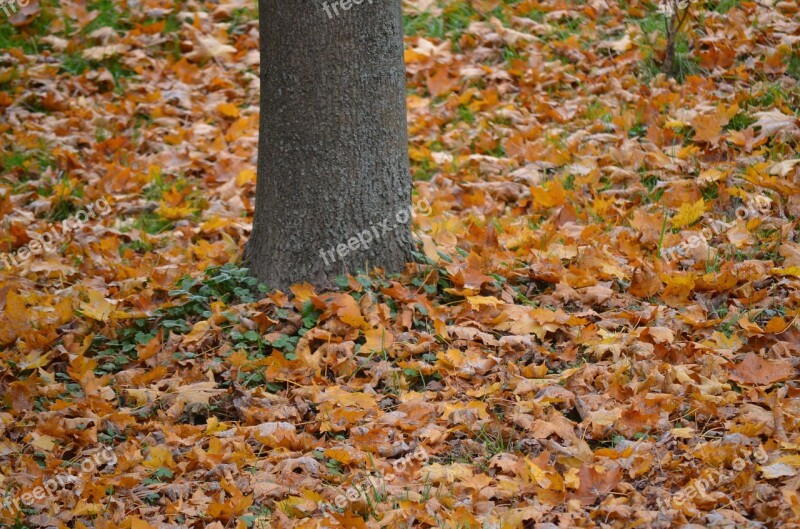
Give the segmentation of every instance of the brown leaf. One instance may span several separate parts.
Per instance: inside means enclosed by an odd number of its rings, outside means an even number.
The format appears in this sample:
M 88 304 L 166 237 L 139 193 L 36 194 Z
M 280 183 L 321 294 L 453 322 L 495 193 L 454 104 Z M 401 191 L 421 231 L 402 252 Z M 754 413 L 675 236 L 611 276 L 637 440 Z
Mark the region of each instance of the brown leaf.
M 738 382 L 746 384 L 761 385 L 767 385 L 782 381 L 787 380 L 793 376 L 794 372 L 792 364 L 789 360 L 767 360 L 752 352 L 747 354 L 744 360 L 732 368 L 729 378 Z
M 18 0 L 12 0 L 8 2 L 5 2 L 7 7 L 5 7 L 14 13 L 8 16 L 8 20 L 13 26 L 18 27 L 26 26 L 34 21 L 41 11 L 39 0 L 30 0 L 25 6 L 21 7 L 15 12 L 13 12 L 15 7 L 19 4 Z

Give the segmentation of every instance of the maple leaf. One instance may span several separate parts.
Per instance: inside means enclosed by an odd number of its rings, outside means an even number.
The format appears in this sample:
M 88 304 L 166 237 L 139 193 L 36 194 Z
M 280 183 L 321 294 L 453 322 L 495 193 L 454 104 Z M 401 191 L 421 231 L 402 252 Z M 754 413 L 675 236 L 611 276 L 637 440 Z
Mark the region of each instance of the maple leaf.
M 148 457 L 142 464 L 151 469 L 155 469 L 163 467 L 170 468 L 175 465 L 172 454 L 168 447 L 164 446 L 154 446 L 149 448 Z
M 779 110 L 775 110 L 756 112 L 755 115 L 757 119 L 753 126 L 761 128 L 761 136 L 771 136 L 783 130 L 798 131 L 798 118 L 785 114 Z
M 230 103 L 220 103 L 217 107 L 217 111 L 222 115 L 226 117 L 234 118 L 234 119 L 239 117 L 239 109 L 234 105 Z
M 619 467 L 610 470 L 603 468 L 597 468 L 593 466 L 583 465 L 578 473 L 578 477 L 580 484 L 575 492 L 570 494 L 585 505 L 591 504 L 595 502 L 598 496 L 603 496 L 613 491 L 622 478 Z
M 670 219 L 671 224 L 676 228 L 680 228 L 691 225 L 701 217 L 705 211 L 705 202 L 702 198 L 692 204 L 682 204 L 677 213 L 677 214 Z
M 767 385 L 786 380 L 792 377 L 796 373 L 791 362 L 787 360 L 769 360 L 751 352 L 746 355 L 743 361 L 733 367 L 729 375 L 731 379 L 744 384 Z
M 82 486 L 58 491 L 28 525 L 56 526 L 68 511 L 74 526 L 156 528 L 180 515 L 180 524 L 201 527 L 485 527 L 652 525 L 665 498 L 675 522 L 713 523 L 718 514 L 767 526 L 800 517 L 798 428 L 793 412 L 797 362 L 800 249 L 794 236 L 800 211 L 793 48 L 796 39 L 797 2 L 737 2 L 705 17 L 687 16 L 681 29 L 688 45 L 679 80 L 640 74 L 656 66 L 666 37 L 647 2 L 532 2 L 403 0 L 409 153 L 415 196 L 432 206 L 412 220 L 421 251 L 399 275 L 358 274 L 323 292 L 306 283 L 258 294 L 223 263 L 239 264 L 255 211 L 259 114 L 259 15 L 246 0 L 226 0 L 213 4 L 147 2 L 135 9 L 119 0 L 97 3 L 31 1 L 8 20 L 0 71 L 0 168 L 0 353 L 5 407 L 0 414 L 0 485 L 25 492 L 97 455 L 97 442 L 113 448 L 118 461 L 81 474 Z M 85 221 L 46 252 L 34 253 L 38 239 L 104 195 L 114 210 Z M 369 6 L 354 4 L 321 32 L 334 38 L 339 24 L 356 24 Z M 719 480 L 740 458 L 746 465 L 731 482 Z M 686 492 L 713 480 L 715 487 L 686 501 Z M 0 526 L 19 522 L 5 510 Z M 724 434 L 708 443 L 709 427 Z M 109 489 L 133 492 L 108 498 Z
M 30 0 L 29 2 L 17 9 L 18 2 L 13 2 L 16 12 L 12 9 L 12 13 L 8 14 L 8 6 L 4 7 L 5 13 L 7 16 L 9 22 L 16 27 L 21 27 L 32 23 L 41 12 L 41 8 L 39 0 Z M 6 2 L 6 4 L 11 4 L 12 2 Z
M 106 298 L 102 292 L 89 289 L 88 294 L 89 302 L 80 302 L 80 309 L 86 316 L 99 321 L 107 321 L 114 311 L 115 307 L 118 301 Z

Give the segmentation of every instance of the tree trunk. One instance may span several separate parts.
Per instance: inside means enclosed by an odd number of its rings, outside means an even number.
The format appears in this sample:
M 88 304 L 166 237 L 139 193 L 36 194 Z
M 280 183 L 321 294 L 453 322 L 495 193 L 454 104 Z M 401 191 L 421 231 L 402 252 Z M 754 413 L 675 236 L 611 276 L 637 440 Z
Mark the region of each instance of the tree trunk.
M 665 57 L 662 66 L 662 71 L 668 76 L 673 77 L 675 74 L 674 70 L 675 60 L 675 33 L 670 31 L 667 36 L 667 43 L 665 51 Z
M 272 288 L 284 288 L 296 282 L 308 281 L 319 286 L 329 286 L 336 275 L 377 266 L 389 272 L 401 270 L 411 251 L 410 219 L 411 180 L 408 162 L 401 0 L 264 0 L 259 0 L 261 69 L 260 130 L 258 154 L 258 177 L 253 232 L 246 249 L 244 261 L 254 275 Z

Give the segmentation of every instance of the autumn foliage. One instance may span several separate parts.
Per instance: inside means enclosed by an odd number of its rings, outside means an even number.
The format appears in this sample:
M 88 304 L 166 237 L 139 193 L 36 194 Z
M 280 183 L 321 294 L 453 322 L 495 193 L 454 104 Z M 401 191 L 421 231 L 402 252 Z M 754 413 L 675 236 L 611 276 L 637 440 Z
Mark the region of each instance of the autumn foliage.
M 675 42 L 674 77 L 664 76 L 664 18 L 653 1 L 409 0 L 405 9 L 410 145 L 416 197 L 431 204 L 431 215 L 414 217 L 418 253 L 402 275 L 366 274 L 340 278 L 338 291 L 321 292 L 301 283 L 284 293 L 261 288 L 239 267 L 253 212 L 258 113 L 258 14 L 251 2 L 33 0 L 11 18 L 0 12 L 0 252 L 13 253 L 88 204 L 106 196 L 112 211 L 77 228 L 54 251 L 32 256 L 19 268 L 0 270 L 0 485 L 6 492 L 3 526 L 76 528 L 417 527 L 467 528 L 736 526 L 795 527 L 800 516 L 800 322 L 800 247 L 796 223 L 800 212 L 800 12 L 794 0 L 696 2 Z M 42 500 L 20 500 L 53 478 L 60 485 Z M 96 457 L 112 448 L 114 462 Z

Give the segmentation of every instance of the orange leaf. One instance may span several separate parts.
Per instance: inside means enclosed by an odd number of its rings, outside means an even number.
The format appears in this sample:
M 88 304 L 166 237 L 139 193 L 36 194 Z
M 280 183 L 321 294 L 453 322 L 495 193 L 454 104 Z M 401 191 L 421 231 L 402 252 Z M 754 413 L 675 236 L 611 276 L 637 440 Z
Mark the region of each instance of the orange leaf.
M 752 352 L 747 354 L 744 360 L 733 368 L 728 378 L 744 384 L 763 385 L 767 385 L 786 380 L 792 377 L 794 373 L 792 363 L 788 360 L 771 360 L 765 359 Z
M 222 115 L 226 117 L 233 118 L 239 118 L 239 109 L 234 105 L 230 103 L 222 103 L 217 106 L 217 111 Z
M 429 76 L 427 80 L 427 86 L 430 93 L 436 97 L 441 96 L 450 92 L 459 84 L 459 79 L 450 77 L 447 68 L 443 67 L 439 67 L 433 76 Z

